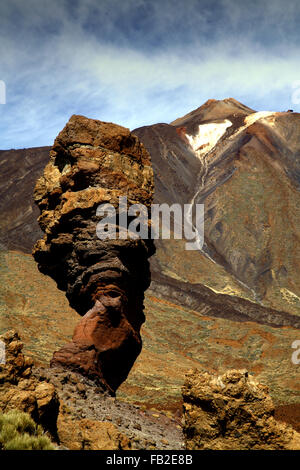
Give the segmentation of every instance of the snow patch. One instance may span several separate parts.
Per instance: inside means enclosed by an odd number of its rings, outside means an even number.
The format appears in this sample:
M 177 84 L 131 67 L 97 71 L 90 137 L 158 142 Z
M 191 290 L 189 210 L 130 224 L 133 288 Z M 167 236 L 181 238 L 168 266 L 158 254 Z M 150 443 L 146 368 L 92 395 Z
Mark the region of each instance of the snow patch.
M 300 299 L 295 293 L 291 291 L 286 288 L 281 288 L 280 291 L 284 300 L 290 303 L 299 303 Z
M 244 121 L 246 126 L 247 127 L 251 125 L 258 120 L 262 118 L 267 118 L 265 117 L 273 116 L 275 117 L 276 112 L 266 111 L 260 111 L 246 116 Z
M 205 154 L 211 150 L 217 143 L 219 139 L 223 136 L 226 131 L 228 127 L 232 126 L 232 122 L 227 119 L 220 123 L 211 123 L 199 125 L 199 129 L 197 134 L 195 136 L 186 134 L 189 143 L 198 156 Z

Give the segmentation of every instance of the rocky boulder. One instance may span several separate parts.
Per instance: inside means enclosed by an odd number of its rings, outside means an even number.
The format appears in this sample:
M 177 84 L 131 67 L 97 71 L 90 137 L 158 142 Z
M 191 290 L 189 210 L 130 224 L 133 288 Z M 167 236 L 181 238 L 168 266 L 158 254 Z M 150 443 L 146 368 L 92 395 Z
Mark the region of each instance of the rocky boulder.
M 5 360 L 0 366 L 0 409 L 2 413 L 15 409 L 29 413 L 36 423 L 41 425 L 55 437 L 56 435 L 56 424 L 59 408 L 59 400 L 54 385 L 45 380 L 35 376 L 32 372 L 33 361 L 22 353 L 23 344 L 17 332 L 13 330 L 9 330 L 4 334 L 0 336 L 0 339 L 3 343 L 5 347 Z
M 131 443 L 127 436 L 119 432 L 117 427 L 112 423 L 95 421 L 87 419 L 76 420 L 61 411 L 58 421 L 58 433 L 61 447 L 70 450 L 131 450 Z
M 268 387 L 259 383 L 250 376 L 246 370 L 231 370 L 220 376 L 214 376 L 208 373 L 192 370 L 187 374 L 183 389 L 184 433 L 187 450 L 300 450 L 300 435 L 293 428 L 274 419 L 274 405 L 268 394 Z

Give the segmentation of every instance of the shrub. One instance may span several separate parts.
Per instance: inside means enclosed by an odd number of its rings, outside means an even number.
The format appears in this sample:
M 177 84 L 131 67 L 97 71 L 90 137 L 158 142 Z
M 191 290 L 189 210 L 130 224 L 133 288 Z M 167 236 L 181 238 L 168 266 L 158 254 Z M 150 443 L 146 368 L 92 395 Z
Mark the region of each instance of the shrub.
M 44 433 L 42 428 L 33 421 L 29 414 L 16 410 L 12 410 L 4 414 L 0 414 L 0 450 L 54 450 L 54 447 L 49 438 Z

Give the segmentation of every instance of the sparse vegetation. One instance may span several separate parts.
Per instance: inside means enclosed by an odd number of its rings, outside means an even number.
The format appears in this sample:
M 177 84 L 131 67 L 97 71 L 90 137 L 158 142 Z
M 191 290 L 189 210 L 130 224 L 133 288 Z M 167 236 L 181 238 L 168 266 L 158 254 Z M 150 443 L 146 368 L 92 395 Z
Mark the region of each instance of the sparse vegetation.
M 42 427 L 37 425 L 28 414 L 17 410 L 12 410 L 4 414 L 0 413 L 0 450 L 54 450 L 54 446 L 49 439 L 44 433 Z

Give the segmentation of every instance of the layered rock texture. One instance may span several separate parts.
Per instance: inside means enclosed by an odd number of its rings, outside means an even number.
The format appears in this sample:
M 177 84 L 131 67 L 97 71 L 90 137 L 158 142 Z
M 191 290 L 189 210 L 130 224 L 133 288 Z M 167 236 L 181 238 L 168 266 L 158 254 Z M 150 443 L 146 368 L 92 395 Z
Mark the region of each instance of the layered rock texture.
M 72 342 L 55 352 L 51 364 L 75 369 L 91 377 L 98 378 L 104 387 L 113 393 L 126 378 L 141 349 L 140 328 L 145 319 L 143 311 L 144 290 L 150 285 L 150 273 L 148 259 L 154 252 L 152 239 L 133 238 L 127 231 L 122 239 L 117 236 L 128 229 L 119 223 L 121 213 L 119 197 L 127 197 L 127 203 L 123 211 L 136 204 L 141 204 L 149 210 L 153 195 L 153 175 L 149 154 L 135 136 L 123 127 L 74 115 L 57 137 L 50 152 L 50 160 L 35 187 L 34 198 L 41 211 L 39 223 L 46 236 L 35 244 L 33 254 L 41 272 L 49 275 L 55 280 L 59 289 L 65 291 L 70 304 L 83 318 L 75 329 Z M 96 231 L 99 220 L 96 208 L 105 203 L 116 209 L 116 219 L 109 225 L 116 229 L 116 238 L 100 238 Z
M 279 422 L 274 419 L 274 405 L 268 394 L 268 387 L 260 384 L 250 376 L 246 370 L 231 370 L 220 376 L 216 376 L 194 370 L 187 374 L 183 388 L 184 412 L 184 432 L 187 450 L 300 450 L 300 434 L 294 431 L 291 427 Z

